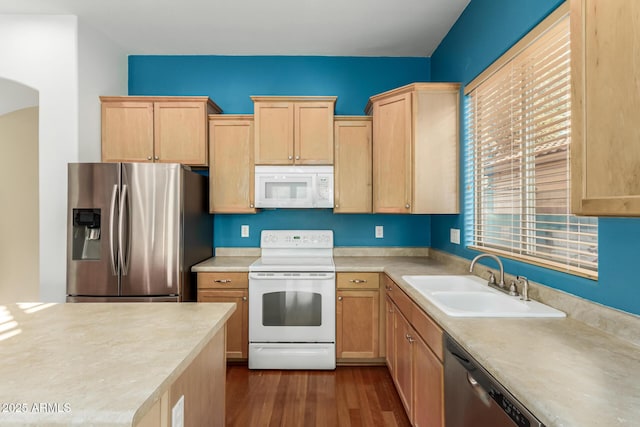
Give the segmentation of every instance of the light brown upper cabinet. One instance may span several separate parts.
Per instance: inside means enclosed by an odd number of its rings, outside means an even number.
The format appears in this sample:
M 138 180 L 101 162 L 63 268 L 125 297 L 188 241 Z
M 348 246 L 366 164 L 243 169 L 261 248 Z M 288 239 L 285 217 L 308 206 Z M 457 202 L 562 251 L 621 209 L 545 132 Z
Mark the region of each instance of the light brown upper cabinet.
M 371 97 L 365 112 L 373 115 L 373 211 L 377 213 L 408 213 L 431 214 L 459 213 L 459 83 L 415 83 Z
M 259 165 L 333 165 L 333 120 L 336 97 L 274 97 L 252 96 L 254 104 L 255 134 L 255 163 Z
M 372 152 L 372 118 L 368 116 L 335 116 L 335 120 L 334 199 L 334 213 L 372 213 L 372 162 L 371 158 Z
M 173 162 L 196 166 L 206 166 L 208 159 L 208 135 L 207 120 L 208 114 L 218 114 L 223 111 L 207 97 L 104 97 L 100 97 L 102 105 L 102 162 Z
M 602 1 L 592 0 L 571 0 L 571 69 L 572 91 L 571 194 L 573 213 L 581 215 L 608 216 L 640 216 L 640 127 L 638 123 L 640 116 L 640 99 L 638 86 L 640 71 L 640 48 L 638 26 L 640 18 L 640 2 L 635 0 Z
M 254 183 L 253 140 L 254 136 L 253 121 L 253 115 L 210 115 L 209 119 L 210 157 L 209 161 L 210 197 L 210 213 L 255 213 L 254 202 Z

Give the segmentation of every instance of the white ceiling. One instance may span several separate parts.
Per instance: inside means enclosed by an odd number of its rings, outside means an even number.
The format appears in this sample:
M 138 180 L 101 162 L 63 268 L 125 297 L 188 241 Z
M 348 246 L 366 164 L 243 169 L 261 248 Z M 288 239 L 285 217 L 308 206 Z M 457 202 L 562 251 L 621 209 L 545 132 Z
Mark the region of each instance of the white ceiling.
M 97 29 L 126 49 L 129 54 L 259 55 L 381 56 L 404 56 L 421 57 L 430 56 L 462 12 L 470 0 L 0 0 L 0 14 L 66 14 L 77 15 L 79 20 Z

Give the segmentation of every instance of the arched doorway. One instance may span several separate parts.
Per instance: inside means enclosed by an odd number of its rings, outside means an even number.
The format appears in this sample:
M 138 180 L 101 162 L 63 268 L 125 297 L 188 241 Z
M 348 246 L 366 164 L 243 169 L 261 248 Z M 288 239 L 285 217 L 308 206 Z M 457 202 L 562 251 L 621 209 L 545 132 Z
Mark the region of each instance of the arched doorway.
M 39 301 L 39 158 L 38 154 L 39 148 L 39 91 L 11 80 L 0 78 L 0 147 L 0 214 L 0 302 Z

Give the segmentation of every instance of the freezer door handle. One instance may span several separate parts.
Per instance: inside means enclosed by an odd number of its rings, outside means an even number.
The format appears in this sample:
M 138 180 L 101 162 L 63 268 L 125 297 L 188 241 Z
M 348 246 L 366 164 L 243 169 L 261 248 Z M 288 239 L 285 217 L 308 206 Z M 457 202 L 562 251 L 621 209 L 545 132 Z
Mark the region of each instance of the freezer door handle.
M 129 228 L 128 213 L 129 206 L 128 193 L 128 188 L 125 183 L 122 187 L 121 199 L 119 209 L 119 225 L 118 229 L 119 249 L 120 264 L 123 276 L 128 274 L 128 266 L 129 256 L 128 252 L 129 246 L 129 233 L 128 226 Z M 125 237 L 125 226 L 127 227 L 126 238 Z M 126 218 L 126 226 L 125 223 L 125 216 Z
M 117 266 L 118 262 L 114 239 L 116 237 L 114 232 L 115 226 L 115 217 L 116 205 L 118 194 L 118 186 L 116 183 L 113 187 L 110 205 L 110 212 L 109 233 L 110 239 L 109 243 L 110 247 L 110 260 L 112 273 L 114 276 L 118 274 Z

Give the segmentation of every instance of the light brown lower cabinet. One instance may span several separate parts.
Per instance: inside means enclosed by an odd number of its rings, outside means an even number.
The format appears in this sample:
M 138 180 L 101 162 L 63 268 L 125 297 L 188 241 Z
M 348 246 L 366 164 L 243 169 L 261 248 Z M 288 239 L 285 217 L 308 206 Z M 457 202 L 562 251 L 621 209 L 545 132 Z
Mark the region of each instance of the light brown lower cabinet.
M 388 353 L 386 359 L 398 393 L 413 426 L 418 427 L 444 427 L 444 369 L 442 359 L 442 330 L 386 275 L 384 281 L 386 296 L 387 312 L 386 329 L 392 328 L 393 337 L 387 335 Z
M 337 273 L 336 330 L 336 359 L 375 359 L 380 357 L 380 298 L 379 273 Z
M 395 306 L 389 296 L 385 296 L 385 330 L 386 334 L 385 345 L 385 361 L 391 375 L 393 376 L 395 371 L 395 354 L 394 350 L 395 330 L 394 331 L 395 325 L 394 318 Z
M 395 331 L 394 336 L 395 370 L 393 378 L 395 382 L 398 393 L 408 415 L 411 420 L 412 414 L 414 381 L 414 366 L 413 362 L 414 356 L 412 343 L 410 340 L 413 330 L 408 322 L 397 308 L 394 312 L 394 319 Z
M 235 312 L 231 316 L 227 322 L 226 354 L 227 359 L 238 360 L 247 360 L 248 354 L 248 273 L 198 273 L 197 277 L 198 289 L 197 302 L 231 302 L 236 303 L 237 307 Z
M 221 350 L 225 343 L 225 329 L 220 329 L 211 340 L 163 394 L 160 398 L 140 419 L 136 420 L 138 414 L 135 415 L 133 425 L 137 427 L 171 427 L 172 408 L 179 402 L 180 398 L 184 398 L 184 427 L 191 427 L 207 426 L 216 427 L 225 427 L 225 396 L 226 362 L 225 353 Z

